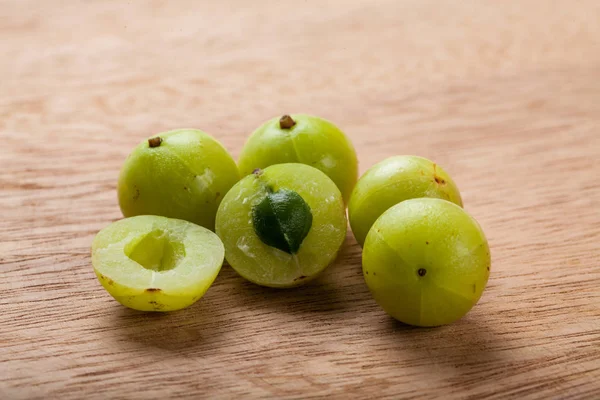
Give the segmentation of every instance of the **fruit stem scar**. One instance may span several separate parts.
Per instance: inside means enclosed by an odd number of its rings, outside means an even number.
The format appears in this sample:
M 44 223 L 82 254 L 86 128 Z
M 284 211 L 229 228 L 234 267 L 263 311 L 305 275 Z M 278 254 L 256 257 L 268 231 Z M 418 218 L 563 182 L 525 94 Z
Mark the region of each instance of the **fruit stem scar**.
M 274 188 L 270 185 L 259 179 L 263 175 L 263 170 L 259 168 L 257 168 L 253 170 L 253 174 L 258 181 L 261 186 L 265 189 L 267 193 L 272 193 L 274 192 Z
M 160 137 L 156 137 L 148 139 L 149 146 L 152 148 L 160 146 L 162 142 L 162 138 Z
M 262 179 L 261 178 L 263 172 L 264 171 L 258 168 L 254 170 L 255 181 L 257 185 L 259 185 L 261 189 L 265 192 L 266 192 L 266 196 L 267 196 L 274 193 L 275 191 L 273 187 Z
M 147 288 L 146 291 L 149 292 L 159 292 L 162 290 L 158 288 Z
M 282 129 L 289 129 L 295 125 L 296 123 L 288 114 L 282 116 L 279 122 L 281 130 Z
M 419 268 L 417 272 L 420 277 L 421 277 L 425 276 L 427 272 L 426 269 L 422 268 Z

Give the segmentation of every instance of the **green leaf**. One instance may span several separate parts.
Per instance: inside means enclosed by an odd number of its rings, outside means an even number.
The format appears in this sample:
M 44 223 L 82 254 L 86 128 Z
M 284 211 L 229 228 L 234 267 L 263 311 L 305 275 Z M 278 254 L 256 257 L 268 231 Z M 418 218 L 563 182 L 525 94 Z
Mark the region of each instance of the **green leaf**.
M 252 214 L 254 229 L 259 238 L 266 244 L 288 253 L 293 254 L 297 253 L 303 241 L 310 231 L 312 224 L 312 215 L 310 207 L 299 194 L 294 191 L 283 189 L 276 192 L 269 193 L 260 203 L 253 207 Z

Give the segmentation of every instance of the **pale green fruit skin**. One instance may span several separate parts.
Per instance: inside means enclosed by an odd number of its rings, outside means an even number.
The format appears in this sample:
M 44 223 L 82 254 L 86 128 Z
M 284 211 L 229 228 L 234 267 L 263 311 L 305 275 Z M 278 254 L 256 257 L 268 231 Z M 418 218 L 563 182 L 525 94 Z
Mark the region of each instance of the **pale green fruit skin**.
M 234 160 L 223 146 L 215 139 L 202 131 L 189 129 L 181 129 L 154 135 L 164 139 L 159 147 L 150 148 L 147 139 L 140 143 L 129 156 L 122 167 L 118 183 L 118 195 L 120 207 L 125 217 L 140 215 L 156 215 L 186 220 L 213 230 L 216 212 L 223 197 L 227 192 L 239 179 L 239 173 Z
M 250 174 L 257 168 L 263 169 L 272 165 L 286 163 L 300 163 L 312 166 L 322 171 L 337 185 L 346 203 L 358 178 L 358 162 L 355 150 L 349 138 L 338 128 L 333 123 L 321 118 L 303 114 L 292 114 L 292 119 L 297 123 L 291 129 L 281 129 L 279 123 L 280 117 L 273 118 L 261 126 L 249 137 L 242 151 L 238 161 L 239 169 L 242 177 Z
M 375 223 L 367 236 L 363 252 L 363 276 L 377 303 L 390 315 L 403 323 L 423 327 L 449 324 L 464 316 L 477 302 L 482 294 L 488 281 L 491 259 L 488 244 L 484 234 L 477 222 L 460 207 L 445 200 L 426 198 L 405 200 L 387 210 Z M 425 276 L 419 276 L 418 270 L 422 268 L 426 270 Z
M 100 282 L 110 295 L 123 305 L 130 308 L 143 311 L 174 311 L 190 306 L 203 296 L 218 275 L 224 259 L 224 248 L 217 235 L 207 229 L 186 221 L 156 216 L 137 216 L 116 221 L 99 232 L 92 243 L 92 263 L 96 274 Z M 126 251 L 133 248 L 147 234 L 157 230 L 168 234 L 170 238 L 181 244 L 185 251 L 185 255 L 173 269 L 158 271 L 147 269 L 127 256 Z
M 347 225 L 343 200 L 340 191 L 328 177 L 317 169 L 301 164 L 279 164 L 264 169 L 259 179 L 253 174 L 245 177 L 233 187 L 225 197 L 218 210 L 216 221 L 216 232 L 223 242 L 227 261 L 241 276 L 254 283 L 269 287 L 282 288 L 302 285 L 313 279 L 334 260 L 345 238 Z M 311 229 L 303 241 L 297 253 L 292 255 L 263 243 L 255 232 L 252 217 L 252 207 L 261 202 L 267 194 L 266 184 L 272 186 L 273 190 L 288 189 L 297 192 L 309 206 L 313 217 Z
M 445 199 L 462 207 L 462 200 L 458 188 L 452 179 L 443 168 L 428 159 L 416 156 L 395 156 L 383 160 L 366 171 L 355 186 L 348 205 L 348 213 L 351 229 L 358 243 L 362 246 L 371 227 L 380 215 L 395 204 L 408 199 L 425 197 Z

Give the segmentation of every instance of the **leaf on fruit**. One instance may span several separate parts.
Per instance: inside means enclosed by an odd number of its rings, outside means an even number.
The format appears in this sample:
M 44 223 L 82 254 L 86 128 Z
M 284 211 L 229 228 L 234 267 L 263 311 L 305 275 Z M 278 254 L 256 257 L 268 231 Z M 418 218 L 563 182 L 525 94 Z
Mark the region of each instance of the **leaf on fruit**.
M 312 224 L 312 215 L 310 207 L 299 194 L 294 191 L 284 189 L 276 192 L 269 193 L 262 201 L 253 208 L 252 214 L 254 229 L 259 238 L 266 244 L 288 253 L 293 254 L 297 253 L 303 241 L 310 231 Z

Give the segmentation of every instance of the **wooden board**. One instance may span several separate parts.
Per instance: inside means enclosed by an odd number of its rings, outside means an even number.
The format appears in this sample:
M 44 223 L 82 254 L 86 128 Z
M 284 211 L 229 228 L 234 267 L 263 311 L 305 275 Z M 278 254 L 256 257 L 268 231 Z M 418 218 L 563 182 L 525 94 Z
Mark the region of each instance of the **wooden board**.
M 0 399 L 62 398 L 344 398 L 600 398 L 600 125 L 600 2 L 528 1 L 478 2 L 434 1 L 204 1 L 0 1 Z M 416 329 L 394 322 L 372 300 L 361 275 L 361 252 L 350 233 L 338 260 L 314 283 L 292 291 L 269 290 L 247 283 L 226 266 L 204 299 L 185 311 L 169 314 L 146 314 L 122 308 L 99 286 L 90 263 L 90 243 L 98 230 L 121 217 L 116 200 L 116 180 L 121 163 L 134 145 L 148 135 L 178 127 L 197 127 L 216 135 L 237 157 L 245 137 L 262 121 L 285 112 L 309 112 L 333 120 L 349 134 L 358 149 L 361 172 L 386 156 L 415 153 L 435 160 L 452 174 L 462 191 L 466 209 L 479 220 L 489 238 L 493 259 L 491 280 L 479 304 L 460 322 L 436 329 Z

